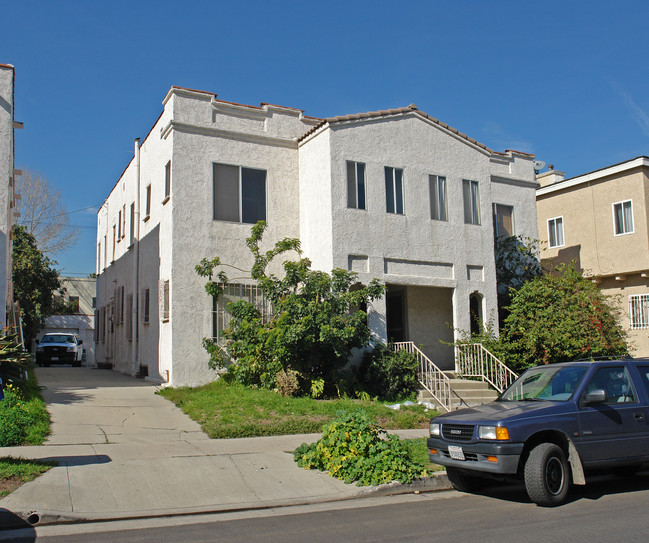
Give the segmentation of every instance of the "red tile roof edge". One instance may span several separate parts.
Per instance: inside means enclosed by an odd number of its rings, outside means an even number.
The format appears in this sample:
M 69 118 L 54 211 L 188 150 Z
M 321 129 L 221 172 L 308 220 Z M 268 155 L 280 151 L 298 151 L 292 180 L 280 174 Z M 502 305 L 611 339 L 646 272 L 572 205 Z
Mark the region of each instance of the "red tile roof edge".
M 366 112 L 326 118 L 297 140 L 302 141 L 327 123 L 331 124 L 341 122 L 360 120 L 412 113 L 431 121 L 436 124 L 475 145 L 491 153 L 496 152 L 469 136 L 458 131 L 458 130 L 418 109 L 413 103 L 406 107 Z

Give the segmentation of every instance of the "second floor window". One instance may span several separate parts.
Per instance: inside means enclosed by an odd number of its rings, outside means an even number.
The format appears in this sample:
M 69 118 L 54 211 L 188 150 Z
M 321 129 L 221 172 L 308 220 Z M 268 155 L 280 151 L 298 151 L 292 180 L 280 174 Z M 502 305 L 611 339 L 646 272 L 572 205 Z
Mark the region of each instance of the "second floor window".
M 556 217 L 558 218 L 548 219 L 548 239 L 550 248 L 560 247 L 565 244 L 564 240 L 563 217 Z
M 643 294 L 639 295 L 629 295 L 630 329 L 644 329 L 649 328 L 649 294 Z
M 481 225 L 480 216 L 479 186 L 477 181 L 469 180 L 463 180 L 464 215 L 465 223 L 468 224 Z
M 514 236 L 514 231 L 513 214 L 514 210 L 512 206 L 500 204 L 494 204 L 494 219 L 495 237 L 509 237 Z
M 614 225 L 615 235 L 625 234 L 634 232 L 632 200 L 615 203 L 613 205 Z
M 260 220 L 266 220 L 266 171 L 255 169 L 214 163 L 213 168 L 213 219 L 218 220 L 253 224 Z
M 165 166 L 165 189 L 163 202 L 168 201 L 170 197 L 171 185 L 171 174 L 172 176 L 171 167 L 171 160 Z
M 365 209 L 365 164 L 357 162 L 347 161 L 347 187 L 348 201 L 347 206 L 350 208 L 361 209 Z
M 431 218 L 434 220 L 447 221 L 446 185 L 446 178 L 442 176 L 429 175 L 430 205 L 431 203 Z
M 151 209 L 151 186 L 150 184 L 146 186 L 145 207 L 145 215 L 144 220 L 146 220 L 150 217 Z
M 385 167 L 386 206 L 387 213 L 404 214 L 403 195 L 403 170 L 398 168 Z

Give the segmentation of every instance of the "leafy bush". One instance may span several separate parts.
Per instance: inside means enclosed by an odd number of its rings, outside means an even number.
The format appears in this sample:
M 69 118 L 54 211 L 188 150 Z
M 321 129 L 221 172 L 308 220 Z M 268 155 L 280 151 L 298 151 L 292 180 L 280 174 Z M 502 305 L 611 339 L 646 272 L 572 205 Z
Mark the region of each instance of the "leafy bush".
M 258 308 L 247 300 L 230 303 L 227 308 L 232 317 L 229 328 L 225 332 L 227 356 L 236 362 L 227 366 L 227 370 L 239 383 L 273 389 L 278 372 L 292 370 L 299 374 L 303 393 L 317 396 L 334 393 L 341 371 L 347 363 L 353 349 L 366 347 L 370 339 L 366 313 L 362 309 L 369 301 L 383 296 L 384 288 L 376 279 L 367 286 L 356 284 L 356 274 L 342 269 L 334 269 L 330 274 L 311 269 L 311 261 L 302 257 L 299 240 L 286 238 L 276 243 L 272 249 L 262 253 L 259 247 L 267 224 L 262 220 L 252 227 L 251 236 L 245 241 L 254 258 L 251 276 L 273 307 L 273 319 L 263 318 Z M 204 289 L 214 298 L 219 298 L 229 281 L 217 256 L 211 260 L 204 258 L 195 268 L 198 275 L 209 278 Z M 276 257 L 291 251 L 297 253 L 298 259 L 283 261 L 283 278 L 267 273 L 267 268 Z M 224 356 L 211 339 L 204 339 L 203 344 L 209 353 L 211 367 L 226 367 Z
M 360 410 L 355 412 L 339 411 L 337 419 L 324 427 L 322 438 L 312 445 L 304 443 L 294 451 L 294 459 L 301 468 L 328 471 L 331 476 L 343 480 L 347 483 L 356 482 L 359 486 L 384 484 L 394 481 L 409 483 L 416 478 L 427 475 L 423 465 L 411 461 L 407 447 L 396 436 L 390 435 L 372 423 L 365 411 Z
M 0 381 L 6 385 L 8 381 L 22 381 L 25 370 L 29 367 L 31 360 L 30 354 L 26 353 L 18 339 L 16 334 L 8 334 L 6 329 L 0 332 Z
M 27 435 L 30 418 L 25 408 L 22 396 L 18 390 L 14 386 L 10 385 L 4 389 L 4 400 L 0 401 L 0 447 L 18 446 L 23 444 Z
M 286 371 L 282 370 L 276 374 L 275 378 L 277 390 L 282 396 L 294 396 L 299 390 L 299 385 L 296 371 L 290 370 Z
M 379 343 L 373 350 L 365 354 L 358 372 L 359 385 L 363 391 L 373 397 L 377 397 L 382 400 L 393 401 L 404 399 L 413 399 L 419 386 L 417 379 L 418 361 L 414 355 L 404 350 L 394 351 Z
M 617 318 L 618 311 L 592 281 L 584 276 L 572 265 L 559 267 L 555 273 L 543 275 L 527 281 L 513 296 L 501 335 L 501 341 L 510 366 L 515 370 L 546 363 L 603 357 L 621 357 L 628 354 L 626 335 Z

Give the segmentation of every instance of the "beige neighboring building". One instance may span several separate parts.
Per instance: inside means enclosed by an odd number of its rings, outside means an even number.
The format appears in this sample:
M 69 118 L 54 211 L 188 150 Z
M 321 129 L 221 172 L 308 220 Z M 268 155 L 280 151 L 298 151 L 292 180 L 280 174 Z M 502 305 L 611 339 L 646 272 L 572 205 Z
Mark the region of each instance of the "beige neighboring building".
M 538 228 L 541 244 L 541 256 L 544 261 L 550 259 L 555 263 L 576 261 L 578 268 L 591 275 L 605 294 L 616 296 L 620 304 L 622 324 L 628 333 L 635 357 L 649 357 L 649 157 L 643 156 L 565 180 L 563 173 L 552 169 L 537 176 L 540 186 L 536 193 Z

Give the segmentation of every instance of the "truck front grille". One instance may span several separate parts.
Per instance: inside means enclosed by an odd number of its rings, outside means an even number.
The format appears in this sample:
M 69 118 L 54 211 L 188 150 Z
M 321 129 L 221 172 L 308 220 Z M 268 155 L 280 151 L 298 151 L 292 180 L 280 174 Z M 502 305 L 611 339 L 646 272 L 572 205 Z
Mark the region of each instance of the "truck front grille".
M 444 438 L 449 441 L 467 442 L 473 438 L 474 425 L 446 424 L 442 424 L 442 434 Z

